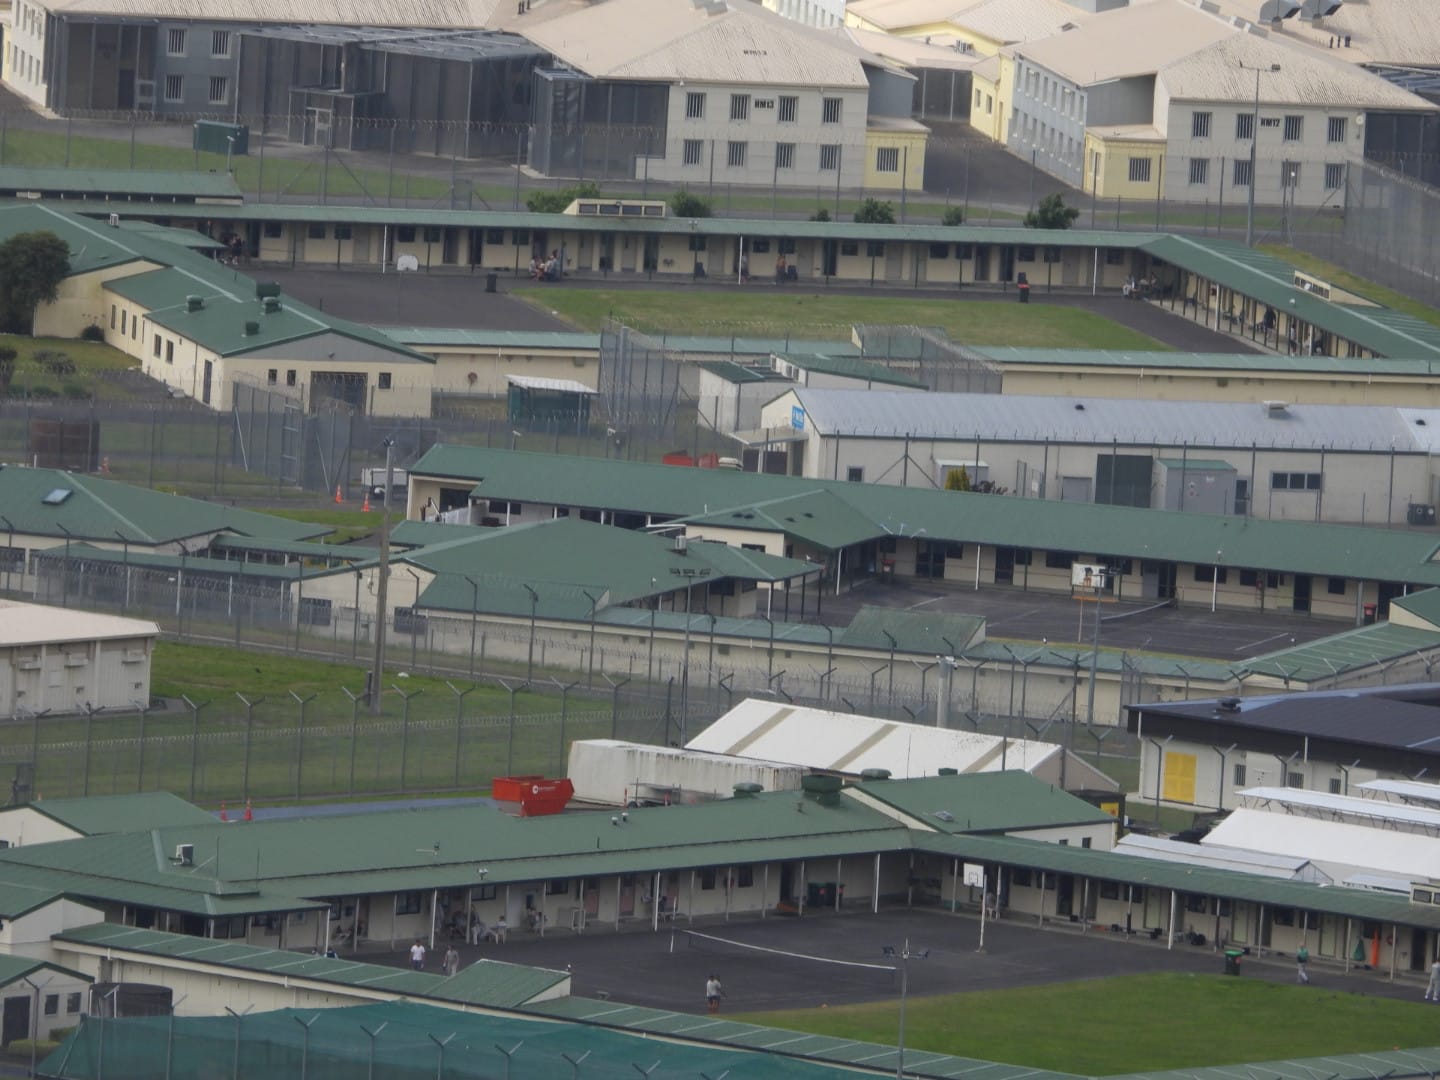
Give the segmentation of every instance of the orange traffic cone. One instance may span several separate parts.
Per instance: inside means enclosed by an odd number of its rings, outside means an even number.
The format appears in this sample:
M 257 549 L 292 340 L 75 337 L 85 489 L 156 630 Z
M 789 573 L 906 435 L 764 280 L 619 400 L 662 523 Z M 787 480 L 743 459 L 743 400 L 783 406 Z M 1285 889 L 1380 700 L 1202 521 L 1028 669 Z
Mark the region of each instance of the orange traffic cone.
M 370 500 L 368 490 L 364 496 L 362 504 L 362 512 L 371 512 Z
M 228 822 L 229 820 L 225 802 L 222 802 L 219 814 L 219 820 L 222 822 Z
M 246 822 L 253 821 L 253 812 L 251 806 L 251 801 L 247 798 L 246 800 L 243 818 Z
M 341 486 L 337 484 L 335 491 L 334 500 L 335 504 L 343 504 L 344 500 L 341 489 Z

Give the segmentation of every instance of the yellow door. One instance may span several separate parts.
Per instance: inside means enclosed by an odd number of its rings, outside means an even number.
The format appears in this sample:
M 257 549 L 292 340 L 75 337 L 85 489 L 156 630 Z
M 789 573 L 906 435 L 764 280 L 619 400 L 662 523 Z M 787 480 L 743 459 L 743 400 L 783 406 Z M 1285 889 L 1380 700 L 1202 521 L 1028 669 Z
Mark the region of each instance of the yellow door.
M 1164 756 L 1163 796 L 1166 801 L 1193 804 L 1195 799 L 1196 767 L 1197 755 L 1175 752 L 1166 752 Z

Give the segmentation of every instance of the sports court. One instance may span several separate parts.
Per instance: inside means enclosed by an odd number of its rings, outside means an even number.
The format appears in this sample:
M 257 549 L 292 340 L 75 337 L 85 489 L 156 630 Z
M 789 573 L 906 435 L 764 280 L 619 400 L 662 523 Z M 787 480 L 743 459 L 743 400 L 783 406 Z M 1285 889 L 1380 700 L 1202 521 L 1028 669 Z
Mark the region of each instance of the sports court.
M 726 989 L 721 1013 L 803 1008 L 891 999 L 899 994 L 898 961 L 884 954 L 887 945 L 900 952 L 908 939 L 913 954 L 928 950 L 927 957 L 909 962 L 909 993 L 924 995 L 1013 988 L 1128 974 L 1173 971 L 1219 974 L 1224 962 L 1211 946 L 1165 945 L 1103 931 L 1089 932 L 1004 920 L 986 924 L 984 953 L 978 953 L 979 918 L 931 909 L 893 909 L 875 914 L 860 912 L 697 925 L 692 936 L 684 926 L 662 927 L 658 934 L 643 928 L 617 933 L 607 929 L 579 936 L 565 930 L 547 932 L 545 937 L 513 930 L 506 945 L 459 946 L 463 964 L 482 957 L 573 972 L 572 994 L 682 1012 L 704 1012 L 704 981 L 713 971 Z M 1419 997 L 1420 984 L 1390 983 L 1374 973 L 1314 967 L 1314 983 L 1327 989 L 1411 999 Z M 1293 983 L 1295 966 L 1289 957 L 1245 958 L 1242 977 Z M 409 957 L 399 952 L 367 959 L 403 966 Z M 441 956 L 431 954 L 427 967 L 437 970 Z

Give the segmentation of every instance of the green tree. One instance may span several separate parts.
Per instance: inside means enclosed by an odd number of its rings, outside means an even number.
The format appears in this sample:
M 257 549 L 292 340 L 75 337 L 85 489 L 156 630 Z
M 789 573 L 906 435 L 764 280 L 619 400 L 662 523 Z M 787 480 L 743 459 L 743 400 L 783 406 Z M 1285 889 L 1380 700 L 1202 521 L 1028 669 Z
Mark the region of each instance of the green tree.
M 16 234 L 0 244 L 0 328 L 8 332 L 32 334 L 35 310 L 42 303 L 53 302 L 58 295 L 59 286 L 69 272 L 68 245 L 54 233 L 46 231 Z
M 598 198 L 601 194 L 599 186 L 591 182 L 586 182 L 556 191 L 537 191 L 527 197 L 526 204 L 528 210 L 537 213 L 561 213 L 576 199 L 587 198 Z
M 703 218 L 712 216 L 712 209 L 710 203 L 702 197 L 689 192 L 683 187 L 671 195 L 669 204 L 672 215 L 676 217 L 687 218 Z
M 1024 227 L 1055 230 L 1069 229 L 1081 212 L 1076 208 L 1065 206 L 1062 194 L 1056 193 L 1042 198 L 1036 210 L 1028 212 L 1024 219 Z
M 963 209 L 959 207 L 948 207 L 944 212 L 941 221 L 942 225 L 949 226 L 958 226 L 962 224 L 964 220 Z
M 831 217 L 829 211 L 824 208 L 820 208 L 808 218 L 813 222 L 827 222 L 831 221 Z
M 959 468 L 947 470 L 943 489 L 951 491 L 967 492 L 972 491 L 972 487 L 968 471 L 962 464 Z
M 17 351 L 9 347 L 0 347 L 0 396 L 4 396 L 8 393 L 10 384 L 14 375 L 17 356 Z
M 875 224 L 895 224 L 895 216 L 893 207 L 890 202 L 881 202 L 873 198 L 866 198 L 855 212 L 853 218 L 856 223 Z

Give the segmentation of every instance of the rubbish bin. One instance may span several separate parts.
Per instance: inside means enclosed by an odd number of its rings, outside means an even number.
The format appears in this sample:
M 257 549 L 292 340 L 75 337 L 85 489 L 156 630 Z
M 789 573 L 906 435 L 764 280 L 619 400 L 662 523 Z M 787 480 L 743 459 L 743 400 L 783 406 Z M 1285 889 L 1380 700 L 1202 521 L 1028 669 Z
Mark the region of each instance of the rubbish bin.
M 1363 620 L 1365 625 L 1371 625 L 1376 622 L 1377 612 L 1377 603 L 1365 603 L 1363 606 Z
M 1243 950 L 1235 949 L 1226 949 L 1224 955 L 1224 964 L 1223 975 L 1238 976 L 1241 974 L 1240 963 L 1240 958 L 1244 955 Z
M 816 882 L 808 882 L 807 887 L 807 906 L 814 908 L 822 908 L 828 906 L 831 902 L 830 885 Z
M 496 293 L 498 289 L 498 273 L 491 272 L 486 274 L 486 280 L 485 291 L 488 293 Z

